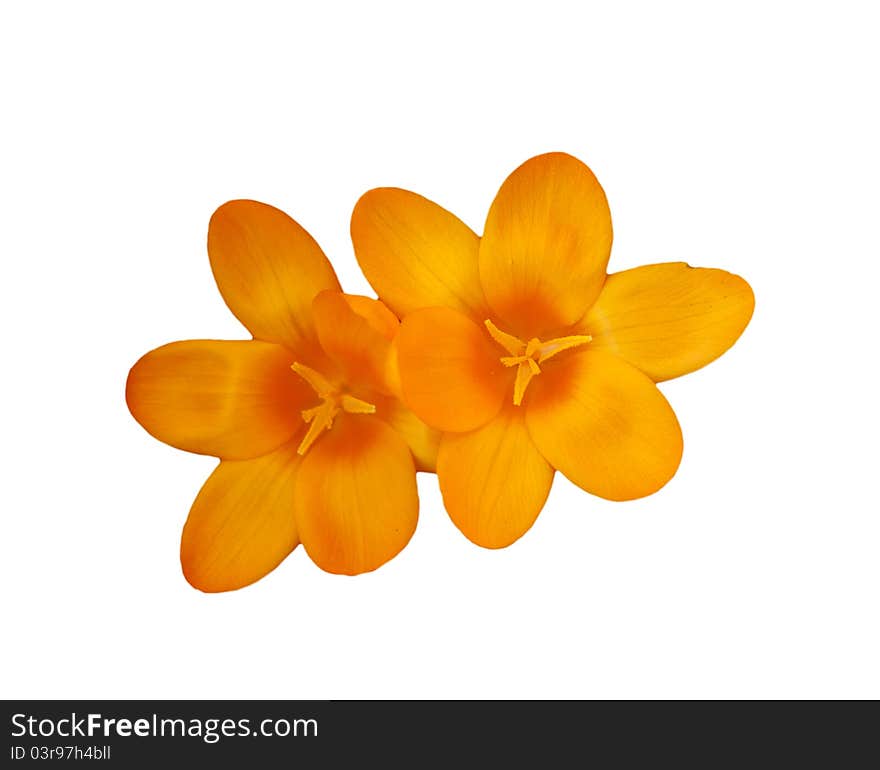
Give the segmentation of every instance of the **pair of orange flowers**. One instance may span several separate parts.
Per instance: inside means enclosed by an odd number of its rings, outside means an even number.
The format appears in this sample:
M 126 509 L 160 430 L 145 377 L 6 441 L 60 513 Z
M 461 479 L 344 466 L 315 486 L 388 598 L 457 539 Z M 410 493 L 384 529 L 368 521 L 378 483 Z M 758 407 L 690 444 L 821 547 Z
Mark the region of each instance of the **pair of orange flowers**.
M 176 341 L 145 354 L 129 373 L 125 398 L 133 415 L 154 437 L 181 449 L 220 457 L 220 463 L 199 492 L 183 530 L 180 557 L 186 579 L 203 591 L 225 591 L 248 585 L 273 570 L 300 542 L 317 566 L 334 573 L 355 574 L 373 570 L 395 556 L 411 538 L 419 516 L 415 471 L 436 471 L 445 505 L 454 523 L 473 542 L 493 549 L 511 544 L 529 529 L 546 501 L 556 469 L 590 494 L 623 501 L 654 493 L 674 475 L 682 454 L 682 435 L 674 413 L 655 383 L 699 369 L 729 349 L 747 325 L 755 302 L 746 281 L 722 270 L 666 262 L 606 275 L 612 239 L 611 217 L 604 192 L 589 168 L 572 156 L 553 152 L 530 159 L 508 176 L 491 205 L 482 238 L 449 212 L 415 193 L 393 188 L 372 189 L 357 201 L 350 231 L 358 261 L 380 300 L 343 294 L 329 261 L 306 231 L 281 211 L 256 201 L 232 201 L 221 206 L 209 221 L 208 252 L 215 279 L 226 304 L 253 335 L 253 341 Z

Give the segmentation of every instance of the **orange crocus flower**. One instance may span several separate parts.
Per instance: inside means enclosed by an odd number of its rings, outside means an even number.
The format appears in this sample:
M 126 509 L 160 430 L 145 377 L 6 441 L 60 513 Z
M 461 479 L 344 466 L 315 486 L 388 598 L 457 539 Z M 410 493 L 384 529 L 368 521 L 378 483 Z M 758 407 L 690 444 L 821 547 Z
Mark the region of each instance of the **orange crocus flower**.
M 454 523 L 473 543 L 498 548 L 514 542 L 532 526 L 548 495 L 556 469 L 587 492 L 615 501 L 639 498 L 659 490 L 676 472 L 682 453 L 682 436 L 675 414 L 655 384 L 698 369 L 728 350 L 746 326 L 753 312 L 754 296 L 745 280 L 722 270 L 693 268 L 683 263 L 656 264 L 606 275 L 612 240 L 611 216 L 604 192 L 589 167 L 570 155 L 554 152 L 529 159 L 505 180 L 489 210 L 482 239 L 448 211 L 417 194 L 396 188 L 373 189 L 358 200 L 350 226 L 358 262 L 381 299 L 403 319 L 396 343 L 403 400 L 425 422 L 443 432 L 436 467 L 445 504 Z
M 247 341 L 200 340 L 173 342 L 148 353 L 131 368 L 125 394 L 133 417 L 156 438 L 178 448 L 219 457 L 221 462 L 198 493 L 181 535 L 181 562 L 186 579 L 203 591 L 225 591 L 248 585 L 274 569 L 301 541 L 315 564 L 332 573 L 356 574 L 375 569 L 396 555 L 408 542 L 417 524 L 418 504 L 415 472 L 434 468 L 438 438 L 391 394 L 389 350 L 399 321 L 380 301 L 342 294 L 335 273 L 319 246 L 303 228 L 277 208 L 243 199 L 223 204 L 209 221 L 208 250 L 213 272 L 224 301 L 255 338 Z

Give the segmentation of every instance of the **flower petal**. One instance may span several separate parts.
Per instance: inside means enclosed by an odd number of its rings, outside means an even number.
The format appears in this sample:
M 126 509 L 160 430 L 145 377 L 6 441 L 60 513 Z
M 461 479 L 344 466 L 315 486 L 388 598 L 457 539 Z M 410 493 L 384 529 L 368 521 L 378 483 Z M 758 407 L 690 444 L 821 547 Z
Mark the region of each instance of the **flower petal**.
M 392 387 L 388 381 L 388 363 L 392 340 L 399 324 L 397 320 L 381 302 L 364 297 L 350 297 L 339 292 L 325 291 L 318 294 L 313 301 L 313 314 L 317 332 L 322 348 L 339 366 L 348 382 L 352 384 L 363 383 L 382 393 L 392 393 Z
M 388 397 L 377 404 L 377 415 L 384 420 L 404 439 L 413 455 L 417 471 L 435 472 L 440 438 L 440 433 L 427 425 L 395 398 Z
M 356 256 L 365 275 L 382 300 L 401 317 L 423 307 L 446 306 L 474 316 L 478 320 L 487 317 L 485 300 L 479 279 L 478 260 L 479 237 L 454 215 L 422 196 L 397 188 L 376 188 L 365 193 L 356 204 L 351 219 L 351 234 Z
M 483 289 L 489 304 L 503 320 L 505 329 L 521 338 L 542 337 L 549 331 L 573 324 L 583 316 L 601 290 L 611 249 L 612 231 L 610 212 L 604 192 L 590 169 L 576 158 L 563 153 L 551 153 L 532 158 L 515 170 L 503 183 L 489 211 L 479 253 L 479 267 Z
M 229 591 L 251 584 L 273 570 L 299 544 L 294 511 L 294 484 L 300 459 L 296 452 L 296 442 L 291 442 L 271 453 L 254 459 L 239 461 L 222 461 L 203 486 L 190 511 L 181 539 L 181 563 L 185 577 L 194 587 L 207 592 Z
M 208 250 L 212 269 L 220 292 L 232 312 L 257 339 L 280 343 L 301 354 L 315 346 L 316 338 L 311 315 L 311 301 L 322 290 L 340 288 L 333 268 L 314 239 L 296 222 L 285 213 L 269 205 L 249 200 L 235 200 L 222 205 L 211 218 L 208 235 Z
M 415 529 L 418 516 L 418 499 L 413 459 L 403 439 L 381 420 L 372 416 L 341 414 L 332 428 L 318 439 L 303 459 L 296 485 L 297 503 L 297 522 L 302 543 L 312 560 L 325 571 L 342 574 L 358 574 L 376 569 L 400 552 L 410 539 Z
M 527 394 L 526 419 L 529 432 L 543 456 L 574 483 L 591 493 L 610 500 L 629 500 L 650 494 L 661 488 L 677 471 L 682 452 L 682 438 L 679 424 L 668 402 L 649 378 L 628 363 L 604 351 L 588 350 L 560 356 L 545 364 L 543 373 L 534 379 Z
M 438 478 L 445 505 L 450 517 L 463 534 L 476 544 L 489 548 L 505 547 L 517 540 L 532 526 L 547 499 L 552 483 L 554 471 L 535 446 L 526 428 L 524 410 L 510 403 L 486 425 L 470 433 L 443 435 L 438 456 Z
M 302 423 L 300 412 L 313 398 L 311 391 L 291 370 L 292 354 L 281 346 L 253 340 L 239 341 L 194 340 L 170 343 L 147 353 L 131 368 L 126 387 L 126 400 L 132 415 L 145 429 L 159 440 L 183 450 L 230 459 L 244 459 L 265 454 L 287 441 Z
M 749 322 L 754 308 L 754 295 L 748 283 L 738 276 L 719 269 L 695 268 L 680 262 L 644 266 L 608 276 L 600 296 L 581 324 L 592 337 L 591 348 L 605 350 L 625 359 L 657 382 L 674 378 L 701 368 L 718 357 L 734 344 Z
M 484 424 L 499 412 L 506 392 L 512 385 L 512 372 L 501 365 L 499 355 L 485 330 L 460 312 L 447 308 L 429 308 L 412 313 L 404 319 L 396 342 L 402 393 L 407 406 L 429 425 L 440 430 L 460 432 L 472 430 Z
M 399 329 L 399 320 L 382 301 L 361 295 L 343 294 L 344 298 L 352 310 L 357 314 L 367 320 L 370 325 L 389 341 L 395 337 Z

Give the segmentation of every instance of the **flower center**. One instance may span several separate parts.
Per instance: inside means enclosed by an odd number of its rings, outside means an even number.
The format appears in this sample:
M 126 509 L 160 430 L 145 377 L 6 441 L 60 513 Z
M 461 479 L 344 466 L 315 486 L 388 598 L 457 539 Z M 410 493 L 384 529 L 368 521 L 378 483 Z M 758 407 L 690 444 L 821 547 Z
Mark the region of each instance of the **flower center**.
M 321 403 L 314 407 L 302 411 L 302 418 L 310 426 L 297 451 L 299 455 L 304 455 L 325 429 L 330 429 L 337 414 L 341 411 L 357 414 L 371 414 L 376 412 L 375 405 L 343 392 L 317 371 L 296 361 L 291 368 L 310 385 L 321 399 Z
M 484 323 L 493 339 L 512 355 L 499 358 L 501 362 L 506 367 L 518 366 L 514 386 L 513 403 L 517 406 L 521 405 L 525 391 L 532 378 L 541 373 L 540 364 L 561 352 L 590 342 L 593 338 L 589 335 L 575 335 L 556 338 L 543 342 L 537 338 L 533 338 L 526 342 L 497 328 L 492 321 L 487 319 Z

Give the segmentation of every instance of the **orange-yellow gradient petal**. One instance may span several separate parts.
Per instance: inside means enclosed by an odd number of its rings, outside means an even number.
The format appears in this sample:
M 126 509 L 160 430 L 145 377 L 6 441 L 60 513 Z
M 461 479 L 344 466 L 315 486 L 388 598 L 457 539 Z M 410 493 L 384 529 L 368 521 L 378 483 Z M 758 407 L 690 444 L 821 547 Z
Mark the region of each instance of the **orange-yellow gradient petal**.
M 450 308 L 429 308 L 412 313 L 404 319 L 396 342 L 401 386 L 406 405 L 428 424 L 438 430 L 459 432 L 472 430 L 484 424 L 499 412 L 506 393 L 512 385 L 512 374 L 502 365 L 494 344 L 484 329 L 466 316 Z
M 547 499 L 552 483 L 554 471 L 535 446 L 526 428 L 524 410 L 511 403 L 486 425 L 470 433 L 443 435 L 438 456 L 438 478 L 445 506 L 453 522 L 474 543 L 489 548 L 505 547 L 517 540 L 532 526 Z
M 413 455 L 417 470 L 428 472 L 436 471 L 437 456 L 440 440 L 440 432 L 427 425 L 395 398 L 388 397 L 377 401 L 377 416 L 384 420 L 404 439 Z
M 676 472 L 682 455 L 682 435 L 675 415 L 665 398 L 647 376 L 626 362 L 606 352 L 589 350 L 555 358 L 553 366 L 548 362 L 543 373 L 532 381 L 525 403 L 526 420 L 530 435 L 545 458 L 574 483 L 591 493 L 610 500 L 625 500 L 643 497 L 660 489 Z
M 489 211 L 479 253 L 479 266 L 482 284 L 488 302 L 504 322 L 505 330 L 525 339 L 573 324 L 581 318 L 598 295 L 604 281 L 612 240 L 611 216 L 605 194 L 591 170 L 578 159 L 563 153 L 551 153 L 532 158 L 515 170 L 502 185 Z
M 340 290 L 338 281 L 331 265 L 314 239 L 296 222 L 285 213 L 269 205 L 249 200 L 235 200 L 222 205 L 211 218 L 208 234 L 208 250 L 212 269 L 220 292 L 233 313 L 257 339 L 283 344 L 300 354 L 311 349 L 316 341 L 311 312 L 311 301 L 317 293 L 326 289 Z
M 244 461 L 222 461 L 203 486 L 192 507 L 183 530 L 181 545 L 181 562 L 186 579 L 195 587 L 206 592 L 230 591 L 251 584 L 273 570 L 298 544 L 294 507 L 294 486 L 300 459 L 296 452 L 296 442 L 292 442 L 267 455 Z
M 351 233 L 355 253 L 364 274 L 382 300 L 401 317 L 422 307 L 445 306 L 482 318 L 486 317 L 486 304 L 479 280 L 478 259 L 479 237 L 455 216 L 438 205 L 415 193 L 396 188 L 376 188 L 365 193 L 357 203 L 352 214 Z
M 360 295 L 343 294 L 344 298 L 352 310 L 357 314 L 367 320 L 372 327 L 388 340 L 392 340 L 396 335 L 399 328 L 399 320 L 382 301 Z
M 317 295 L 313 301 L 313 310 L 315 325 L 322 348 L 339 366 L 349 383 L 362 382 L 382 393 L 392 393 L 392 387 L 388 381 L 388 362 L 393 338 L 398 326 L 397 318 L 380 302 L 364 297 L 350 297 L 339 292 L 325 291 Z
M 132 415 L 150 433 L 161 441 L 184 450 L 231 459 L 245 459 L 269 452 L 288 440 L 301 423 L 300 412 L 313 397 L 310 390 L 291 370 L 292 354 L 281 346 L 252 340 L 246 341 L 193 340 L 170 343 L 147 353 L 131 368 L 126 387 L 126 400 Z
M 313 445 L 302 461 L 296 485 L 298 530 L 305 549 L 316 564 L 328 572 L 353 575 L 374 570 L 395 556 L 407 544 L 415 530 L 418 516 L 418 499 L 413 459 L 403 439 L 383 421 L 373 416 L 342 414 L 330 429 Z
M 592 337 L 591 347 L 611 352 L 625 359 L 657 382 L 687 374 L 713 361 L 733 345 L 748 324 L 754 308 L 754 295 L 748 283 L 740 277 L 719 269 L 695 268 L 680 262 L 642 266 L 608 276 L 600 296 L 587 315 L 582 325 Z

